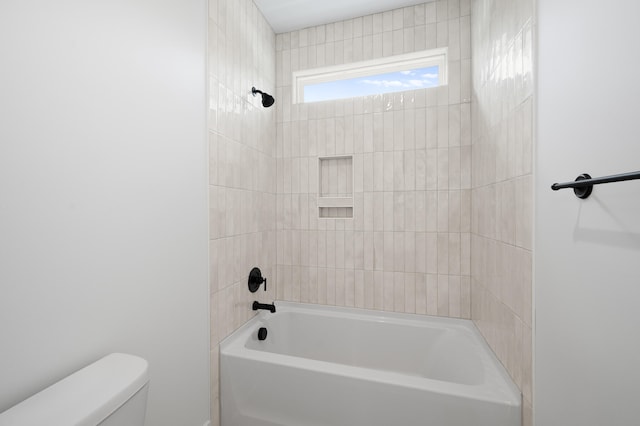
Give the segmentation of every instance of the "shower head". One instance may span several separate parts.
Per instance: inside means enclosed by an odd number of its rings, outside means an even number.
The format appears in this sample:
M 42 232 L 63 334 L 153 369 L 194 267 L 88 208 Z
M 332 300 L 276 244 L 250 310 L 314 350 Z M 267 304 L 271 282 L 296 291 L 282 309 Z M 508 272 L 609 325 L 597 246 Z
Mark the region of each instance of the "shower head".
M 271 106 L 274 104 L 275 100 L 272 96 L 255 88 L 256 87 L 252 87 L 252 93 L 254 97 L 256 93 L 260 93 L 262 97 L 262 106 L 266 108 Z

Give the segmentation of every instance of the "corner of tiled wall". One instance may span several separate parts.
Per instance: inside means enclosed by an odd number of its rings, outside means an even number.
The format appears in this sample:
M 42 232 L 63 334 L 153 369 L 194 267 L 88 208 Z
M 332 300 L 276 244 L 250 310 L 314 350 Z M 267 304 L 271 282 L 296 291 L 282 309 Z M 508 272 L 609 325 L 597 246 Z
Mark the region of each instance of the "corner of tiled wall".
M 472 170 L 471 284 L 472 318 L 523 393 L 523 426 L 532 425 L 532 234 L 533 200 L 532 160 L 533 148 L 533 45 L 534 17 L 532 0 L 474 0 L 472 13 L 473 89 L 472 115 L 473 119 Z
M 219 342 L 254 315 L 250 308 L 251 301 L 271 302 L 275 299 L 276 267 L 276 209 L 275 108 L 263 108 L 259 98 L 251 95 L 252 86 L 275 95 L 275 34 L 252 0 L 209 0 L 209 89 L 210 251 L 211 370 L 212 426 L 219 426 Z M 247 275 L 253 266 L 260 267 L 264 275 L 270 279 L 270 289 L 252 294 L 247 290 Z

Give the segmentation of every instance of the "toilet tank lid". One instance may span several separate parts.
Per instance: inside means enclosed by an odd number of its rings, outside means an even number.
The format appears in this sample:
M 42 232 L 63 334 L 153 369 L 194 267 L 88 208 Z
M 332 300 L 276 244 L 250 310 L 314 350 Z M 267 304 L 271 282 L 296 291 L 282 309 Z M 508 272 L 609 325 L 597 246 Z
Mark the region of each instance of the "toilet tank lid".
M 136 356 L 114 352 L 83 368 L 0 414 L 0 426 L 19 425 L 25 426 L 38 425 L 76 425 L 81 426 L 98 424 L 120 407 L 148 383 L 148 364 L 146 360 Z

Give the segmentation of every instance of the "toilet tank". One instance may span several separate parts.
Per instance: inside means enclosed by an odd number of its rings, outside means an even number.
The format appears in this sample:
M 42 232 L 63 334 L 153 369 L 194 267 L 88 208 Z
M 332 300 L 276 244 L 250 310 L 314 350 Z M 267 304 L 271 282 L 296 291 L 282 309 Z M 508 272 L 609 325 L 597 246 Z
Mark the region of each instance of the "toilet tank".
M 148 364 L 146 360 L 136 356 L 118 353 L 113 353 L 76 372 L 0 414 L 0 426 L 117 426 L 144 426 L 148 383 Z

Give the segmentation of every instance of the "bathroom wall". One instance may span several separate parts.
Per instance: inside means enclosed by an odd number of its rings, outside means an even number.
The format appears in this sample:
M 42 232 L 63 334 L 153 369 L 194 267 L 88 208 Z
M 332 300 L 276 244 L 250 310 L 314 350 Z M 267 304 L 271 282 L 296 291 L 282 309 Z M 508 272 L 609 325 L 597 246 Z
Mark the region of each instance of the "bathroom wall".
M 570 188 L 556 192 L 550 190 L 551 183 L 571 181 L 584 172 L 596 177 L 639 170 L 640 147 L 638 132 L 638 111 L 640 52 L 636 46 L 640 36 L 640 3 L 617 0 L 605 3 L 594 0 L 538 0 L 539 43 L 537 119 L 535 256 L 536 296 L 535 404 L 536 424 L 540 426 L 559 424 L 570 426 L 623 425 L 638 424 L 638 387 L 640 372 L 638 366 L 640 317 L 637 313 L 640 296 L 640 221 L 640 180 L 594 186 L 592 195 L 586 200 L 577 199 Z M 607 62 L 607 72 L 603 73 L 596 57 Z
M 532 420 L 532 252 L 533 182 L 532 178 L 533 152 L 533 5 L 533 0 L 475 0 L 472 12 L 473 92 L 472 113 L 473 117 L 471 231 L 471 317 L 523 393 L 523 425 L 531 425 Z
M 151 364 L 147 424 L 157 426 L 202 426 L 209 418 L 209 365 L 206 152 L 205 78 L 206 46 L 206 2 L 199 0 L 28 1 L 2 0 L 0 7 L 0 206 L 0 412 L 110 352 L 126 352 L 144 357 Z
M 251 96 L 252 85 L 275 96 L 275 35 L 251 0 L 209 0 L 209 151 L 210 235 L 211 367 L 212 425 L 219 425 L 218 343 L 255 314 L 250 308 L 251 300 L 270 302 L 275 299 L 276 275 L 276 219 L 275 106 L 268 109 L 262 107 L 260 97 Z M 247 279 L 250 269 L 255 266 L 260 267 L 267 280 L 268 291 L 251 294 L 247 288 Z
M 277 35 L 277 231 L 277 299 L 394 311 L 470 318 L 471 174 L 471 73 L 470 0 L 444 0 L 395 10 Z M 298 70 L 378 58 L 437 47 L 449 47 L 449 86 L 396 94 L 308 104 L 291 104 L 291 72 Z M 353 155 L 353 219 L 319 218 L 317 205 L 318 187 L 318 156 Z

